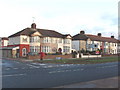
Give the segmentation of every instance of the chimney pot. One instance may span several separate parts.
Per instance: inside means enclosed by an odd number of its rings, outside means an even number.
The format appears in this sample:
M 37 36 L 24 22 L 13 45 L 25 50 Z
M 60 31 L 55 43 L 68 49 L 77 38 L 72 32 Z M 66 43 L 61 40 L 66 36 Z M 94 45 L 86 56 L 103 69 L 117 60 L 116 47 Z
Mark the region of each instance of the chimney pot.
M 80 31 L 80 34 L 85 34 L 85 31 Z
M 111 38 L 114 38 L 114 36 L 111 36 Z
M 36 29 L 36 24 L 34 23 L 32 23 L 31 28 Z
M 101 36 L 101 33 L 98 33 L 98 36 Z

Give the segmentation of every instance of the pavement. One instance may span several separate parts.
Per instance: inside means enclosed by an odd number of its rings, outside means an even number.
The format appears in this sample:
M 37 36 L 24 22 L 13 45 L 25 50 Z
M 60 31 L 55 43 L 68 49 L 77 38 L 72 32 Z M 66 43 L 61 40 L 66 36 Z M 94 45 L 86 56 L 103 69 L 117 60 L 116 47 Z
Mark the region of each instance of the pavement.
M 120 80 L 119 78 L 120 78 L 120 77 L 112 77 L 110 78 L 102 79 L 96 80 L 85 82 L 73 84 L 67 85 L 56 87 L 53 88 L 118 88 L 119 87 L 120 88 L 118 84 L 118 83 Z

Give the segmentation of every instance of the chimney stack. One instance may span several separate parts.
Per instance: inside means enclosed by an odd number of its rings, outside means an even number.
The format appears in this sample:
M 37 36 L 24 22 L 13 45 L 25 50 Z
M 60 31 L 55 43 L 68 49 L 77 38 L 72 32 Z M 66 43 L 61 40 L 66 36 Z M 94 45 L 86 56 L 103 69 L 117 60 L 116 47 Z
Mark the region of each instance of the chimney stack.
M 81 30 L 83 31 L 80 31 L 80 34 L 85 34 L 85 31 Z
M 114 36 L 111 36 L 111 38 L 114 38 Z
M 36 24 L 34 23 L 32 23 L 31 27 L 32 29 L 36 29 Z
M 99 34 L 97 35 L 101 37 L 101 33 L 97 33 Z

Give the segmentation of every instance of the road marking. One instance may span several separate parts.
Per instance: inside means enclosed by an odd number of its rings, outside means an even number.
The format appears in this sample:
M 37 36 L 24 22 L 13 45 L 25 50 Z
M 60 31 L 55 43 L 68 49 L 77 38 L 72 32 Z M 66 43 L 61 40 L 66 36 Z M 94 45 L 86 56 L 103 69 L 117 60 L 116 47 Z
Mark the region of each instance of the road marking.
M 79 71 L 81 69 L 74 69 L 76 70 L 72 70 L 75 71 Z M 83 70 L 82 68 L 81 70 Z
M 10 70 L 10 68 L 6 68 L 8 69 L 4 69 L 6 70 Z
M 51 66 L 43 66 L 43 68 L 51 68 L 55 66 L 53 66 L 49 65 Z
M 81 65 L 85 65 L 85 64 L 81 64 Z M 79 64 L 80 65 L 80 64 Z
M 9 69 L 4 69 L 7 70 L 11 70 Z
M 1 77 L 6 77 L 17 76 L 22 76 L 27 74 L 13 74 L 11 75 L 4 75 L 0 76 Z
M 12 68 L 15 69 L 19 69 L 17 68 Z
M 46 66 L 42 67 L 45 68 L 49 68 Z
M 79 70 L 83 71 L 85 69 L 76 69 L 72 70 L 65 70 L 53 71 L 47 73 L 55 73 L 66 72 L 77 71 L 81 71 Z
M 76 71 L 78 70 L 74 70 L 72 71 Z
M 62 66 L 66 66 L 64 65 L 59 65 Z
M 119 65 L 111 65 L 113 66 L 109 66 L 97 67 L 98 68 L 102 68 L 113 67 L 118 66 Z
M 40 65 L 47 65 L 45 64 L 37 64 Z
M 24 69 L 26 68 L 21 68 Z
M 76 69 L 72 70 L 65 70 L 53 71 L 47 73 L 55 73 L 66 72 L 74 71 L 85 70 L 83 69 Z
M 35 67 L 28 67 L 32 69 L 33 68 Z
M 40 67 L 29 64 L 26 64 L 29 66 L 33 68 L 40 68 Z
M 62 71 L 58 71 L 56 72 L 60 72 Z
M 83 70 L 85 69 L 80 69 Z
M 61 72 L 65 72 L 63 69 Z
M 62 71 L 55 71 L 47 72 L 51 74 L 52 73 L 56 73 L 65 72 L 65 70 L 60 70 Z
M 49 67 L 53 67 L 51 64 L 50 66 L 46 66 L 49 68 Z
M 15 63 L 19 63 L 21 62 L 17 62 Z
M 52 73 L 56 73 L 56 71 L 50 71 L 52 72 L 47 72 L 51 74 Z
M 48 64 L 43 64 L 39 63 L 41 64 L 37 63 L 31 63 L 34 65 L 46 65 Z
M 72 71 L 70 70 L 66 70 L 66 72 Z

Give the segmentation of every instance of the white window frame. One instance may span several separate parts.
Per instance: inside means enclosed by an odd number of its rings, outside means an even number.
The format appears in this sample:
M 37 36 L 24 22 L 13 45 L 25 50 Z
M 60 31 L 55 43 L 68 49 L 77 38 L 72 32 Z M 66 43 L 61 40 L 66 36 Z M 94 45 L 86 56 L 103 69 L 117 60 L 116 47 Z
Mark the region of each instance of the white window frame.
M 65 53 L 69 53 L 70 51 L 70 46 L 63 46 L 63 52 Z
M 42 52 L 47 53 L 51 52 L 50 51 L 50 46 L 42 46 Z

